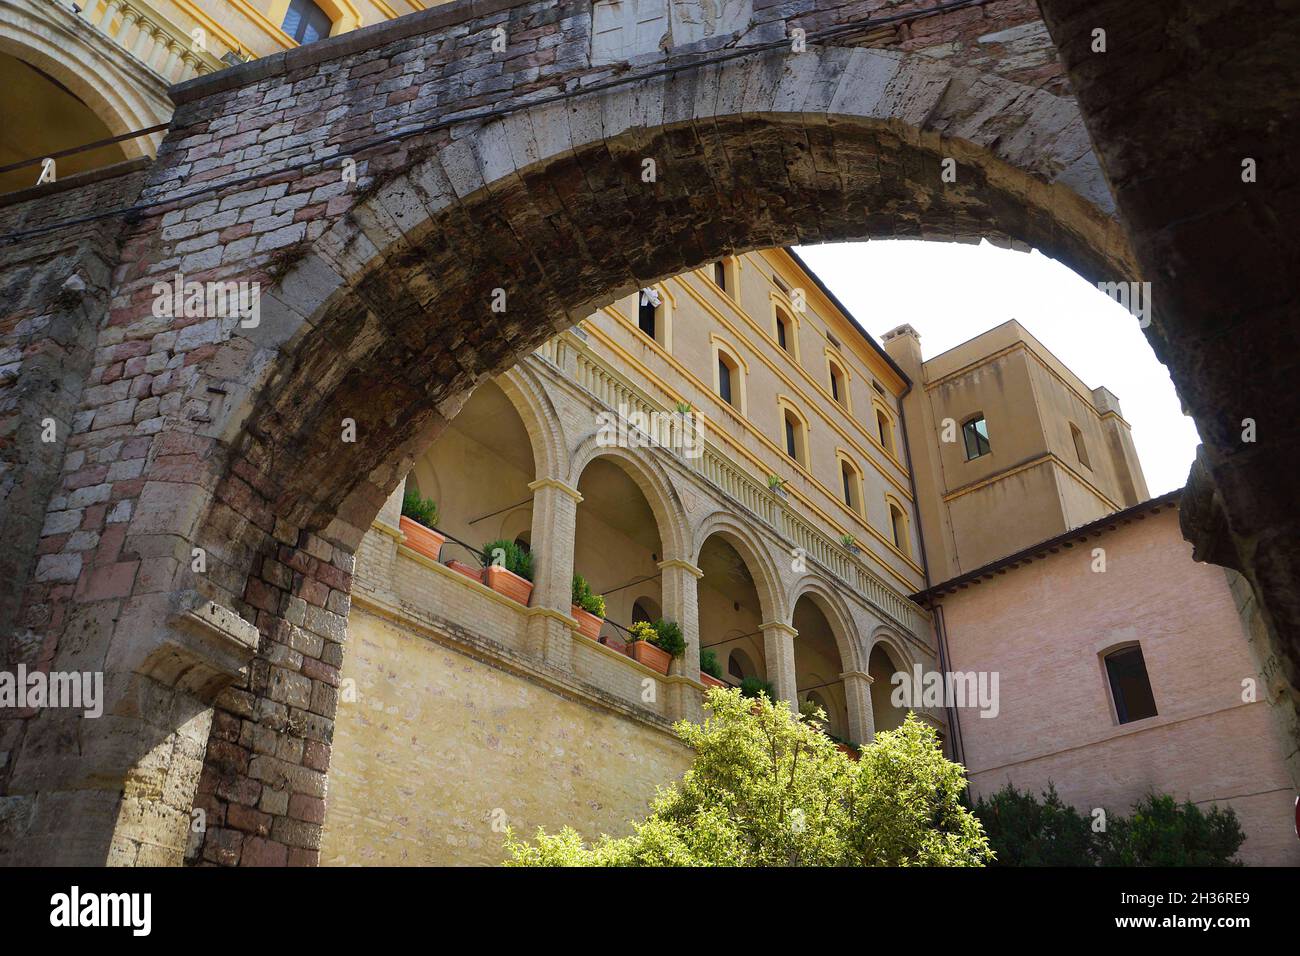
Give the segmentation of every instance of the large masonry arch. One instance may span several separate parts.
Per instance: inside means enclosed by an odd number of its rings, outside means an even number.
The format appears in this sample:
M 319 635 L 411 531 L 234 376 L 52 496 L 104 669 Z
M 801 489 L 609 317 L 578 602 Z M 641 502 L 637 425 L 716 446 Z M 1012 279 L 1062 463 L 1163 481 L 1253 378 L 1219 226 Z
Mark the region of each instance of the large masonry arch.
M 1078 111 L 1051 68 L 1032 85 L 993 64 L 987 71 L 909 51 L 812 44 L 799 54 L 784 45 L 671 71 L 634 71 L 582 93 L 578 79 L 607 80 L 588 60 L 590 4 L 456 4 L 180 86 L 174 122 L 140 200 L 147 205 L 126 235 L 96 367 L 165 350 L 170 359 L 145 398 L 107 383 L 86 389 L 78 419 L 81 445 L 116 442 L 144 400 L 157 423 L 144 464 L 127 479 L 102 477 L 105 499 L 124 526 L 121 553 L 83 577 L 79 557 L 49 550 L 25 616 L 52 666 L 102 667 L 108 673 L 108 716 L 80 733 L 85 759 L 52 759 L 74 718 L 46 711 L 25 723 L 6 782 L 14 822 L 1 850 L 9 859 L 70 863 L 178 862 L 188 837 L 193 795 L 205 787 L 260 788 L 324 799 L 355 546 L 396 485 L 480 381 L 505 369 L 552 334 L 635 289 L 725 255 L 765 247 L 890 236 L 1001 242 L 1040 249 L 1092 280 L 1131 278 L 1137 271 Z M 456 44 L 482 44 L 473 63 L 487 62 L 494 25 L 525 32 L 573 22 L 573 47 L 509 87 L 447 67 Z M 182 273 L 187 280 L 262 282 L 261 317 L 254 328 L 233 316 L 174 321 L 154 315 L 155 285 Z M 274 810 L 267 838 L 292 849 L 289 862 L 313 862 L 320 827 Z M 788 3 L 760 36 L 784 36 L 802 11 L 817 26 L 847 21 L 853 4 Z M 257 724 L 293 746 L 258 754 L 240 746 L 230 721 Z M 1037 22 L 1030 3 L 991 3 L 1015 24 Z M 473 111 L 506 103 L 502 116 L 479 117 Z

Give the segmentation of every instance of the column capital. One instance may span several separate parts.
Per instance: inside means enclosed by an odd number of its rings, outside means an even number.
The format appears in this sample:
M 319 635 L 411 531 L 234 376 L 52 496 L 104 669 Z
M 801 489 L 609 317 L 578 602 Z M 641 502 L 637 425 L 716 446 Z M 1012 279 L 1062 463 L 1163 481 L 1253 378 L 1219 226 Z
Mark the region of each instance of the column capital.
M 874 683 L 874 678 L 867 673 L 855 670 L 849 670 L 841 673 L 840 677 L 845 680 L 852 679 L 859 679 L 863 680 L 869 684 Z
M 770 621 L 759 624 L 760 630 L 765 632 L 770 629 L 788 632 L 792 638 L 798 636 L 798 631 L 790 624 L 777 621 Z
M 535 492 L 545 488 L 552 488 L 569 496 L 576 502 L 580 503 L 584 499 L 577 489 L 555 478 L 546 477 L 530 482 L 527 487 Z
M 657 567 L 661 570 L 676 569 L 680 569 L 686 572 L 698 580 L 702 578 L 704 573 L 701 569 L 690 562 L 680 559 L 666 559 L 666 560 L 658 562 Z

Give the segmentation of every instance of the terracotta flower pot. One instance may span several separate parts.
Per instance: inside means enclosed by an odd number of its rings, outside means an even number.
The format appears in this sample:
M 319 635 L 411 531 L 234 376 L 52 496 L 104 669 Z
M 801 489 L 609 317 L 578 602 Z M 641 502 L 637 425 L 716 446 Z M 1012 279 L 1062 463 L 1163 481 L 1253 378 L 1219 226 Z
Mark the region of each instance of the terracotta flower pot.
M 598 638 L 604 620 L 575 604 L 571 608 L 572 615 L 579 625 L 579 633 L 593 640 Z
M 700 679 L 706 688 L 715 687 L 725 689 L 729 686 L 725 682 L 701 671 Z
M 638 640 L 631 644 L 632 657 L 638 662 L 643 664 L 664 675 L 668 674 L 672 658 L 670 654 L 645 640 Z
M 445 540 L 445 536 L 403 515 L 399 522 L 405 545 L 415 551 L 435 561 Z
M 484 570 L 484 582 L 495 591 L 523 605 L 527 606 L 533 587 L 532 582 L 498 565 L 489 565 Z
M 453 570 L 475 581 L 482 582 L 482 569 L 474 567 L 454 559 L 447 562 L 447 566 Z

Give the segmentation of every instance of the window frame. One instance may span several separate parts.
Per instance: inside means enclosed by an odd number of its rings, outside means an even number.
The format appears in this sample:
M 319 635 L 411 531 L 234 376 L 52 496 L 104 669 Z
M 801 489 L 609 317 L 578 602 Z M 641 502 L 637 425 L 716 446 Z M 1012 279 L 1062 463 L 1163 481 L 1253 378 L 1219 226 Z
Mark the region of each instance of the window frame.
M 855 460 L 842 448 L 837 450 L 836 456 L 840 471 L 842 487 L 848 479 L 853 493 L 850 497 L 855 497 L 856 501 L 841 499 L 846 508 L 860 518 L 866 519 L 864 473 Z
M 799 410 L 792 400 L 781 394 L 778 398 L 779 419 L 781 427 L 781 441 L 780 446 L 787 459 L 801 468 L 807 473 L 811 474 L 811 455 L 810 430 L 807 418 Z M 796 454 L 791 456 L 789 452 L 787 434 L 789 422 L 787 415 L 795 421 L 794 440 Z
M 771 336 L 778 349 L 797 365 L 802 365 L 800 345 L 800 319 L 787 296 L 773 289 L 769 294 L 771 326 L 770 330 Z M 783 317 L 786 328 L 787 347 L 781 347 L 779 329 Z
M 639 288 L 633 297 L 633 304 L 635 311 L 635 317 L 628 320 L 630 325 L 643 336 L 653 342 L 668 353 L 672 354 L 672 336 L 675 299 L 663 283 L 655 283 L 644 288 L 654 288 L 659 292 L 660 304 L 656 309 L 656 336 L 650 337 L 640 325 L 641 292 Z
M 1108 647 L 1099 652 L 1099 661 L 1103 680 L 1110 703 L 1110 713 L 1116 727 L 1140 723 L 1160 715 L 1150 675 L 1140 641 L 1131 641 Z M 1151 713 L 1138 717 L 1127 717 L 1130 706 L 1126 701 L 1122 705 L 1121 698 L 1116 692 L 1116 682 L 1109 663 L 1112 659 L 1135 652 L 1137 654 L 1151 707 Z
M 703 270 L 709 283 L 719 293 L 734 303 L 739 303 L 737 295 L 739 282 L 739 258 L 735 256 L 723 256 L 711 263 Z M 723 284 L 718 283 L 716 275 L 719 266 L 722 270 L 723 276 Z
M 899 499 L 886 492 L 885 497 L 890 545 L 906 559 L 911 560 L 913 552 L 911 538 L 911 522 L 908 510 Z M 899 529 L 895 517 L 896 513 L 902 522 L 902 532 L 900 541 Z
M 828 347 L 825 353 L 827 368 L 827 389 L 834 403 L 847 414 L 852 415 L 852 405 L 850 384 L 851 380 L 847 364 Z M 835 384 L 837 370 L 840 385 L 838 390 L 841 394 L 837 397 Z
M 961 428 L 965 461 L 974 461 L 991 454 L 991 438 L 989 434 L 988 423 L 985 415 L 982 411 L 968 416 L 961 422 Z M 983 422 L 985 431 L 981 434 L 976 427 L 975 432 L 977 437 L 976 446 L 978 450 L 980 438 L 984 441 L 985 449 L 974 455 L 970 455 L 970 444 L 966 437 L 968 428 L 974 426 L 979 422 Z
M 739 351 L 715 334 L 711 338 L 712 380 L 714 397 L 742 417 L 747 417 L 747 400 L 745 386 L 748 371 L 747 366 L 739 356 Z M 719 367 L 724 357 L 731 373 L 731 387 L 732 399 L 728 401 L 722 397 Z
M 1088 453 L 1085 437 L 1081 429 L 1072 421 L 1067 422 L 1069 427 L 1077 458 L 1079 462 L 1090 471 L 1093 470 Z
M 882 402 L 873 398 L 871 405 L 875 420 L 874 433 L 868 432 L 872 439 L 882 448 L 886 455 L 897 462 L 898 458 L 898 443 L 896 437 L 897 426 L 893 415 L 889 408 Z M 886 424 L 887 442 L 881 438 L 881 425 L 880 420 L 882 415 Z
M 312 0 L 313 5 L 323 13 L 330 21 L 331 27 L 328 33 L 320 39 L 336 36 L 359 27 L 359 15 L 349 0 Z M 274 24 L 278 30 L 298 46 L 309 45 L 301 43 L 292 37 L 283 27 L 293 0 L 274 0 L 266 14 L 266 18 Z

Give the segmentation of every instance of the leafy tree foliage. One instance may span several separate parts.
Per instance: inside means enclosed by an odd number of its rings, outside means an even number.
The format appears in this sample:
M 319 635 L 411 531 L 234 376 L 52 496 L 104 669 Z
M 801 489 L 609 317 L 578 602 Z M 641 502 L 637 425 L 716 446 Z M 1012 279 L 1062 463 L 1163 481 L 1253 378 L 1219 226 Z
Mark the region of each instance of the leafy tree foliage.
M 539 829 L 533 845 L 506 837 L 511 866 L 844 866 L 983 865 L 991 856 L 978 819 L 960 803 L 964 780 L 962 768 L 944 758 L 932 728 L 911 716 L 898 730 L 880 733 L 855 762 L 847 758 L 823 733 L 783 703 L 742 697 L 739 691 L 713 689 L 708 693 L 706 720 L 701 724 L 679 721 L 674 730 L 697 754 L 682 782 L 660 790 L 647 820 L 634 824 L 633 835 L 616 839 L 605 836 L 589 847 L 571 827 L 551 836 Z
M 1009 784 L 1000 791 L 975 803 L 974 813 L 981 820 L 999 866 L 1240 866 L 1234 856 L 1246 838 L 1232 808 L 1211 807 L 1207 813 L 1190 802 L 1180 804 L 1170 795 L 1150 794 L 1134 805 L 1129 816 L 1109 813 L 1105 832 L 1093 832 L 1091 819 L 1063 802 L 1051 785 L 1040 801 L 1031 794 L 1019 792 Z
M 1137 803 L 1129 816 L 1112 820 L 1100 844 L 1099 855 L 1101 864 L 1107 866 L 1231 866 L 1242 865 L 1234 857 L 1245 838 L 1233 809 L 1211 806 L 1207 814 L 1190 801 L 1180 805 L 1172 796 L 1152 794 Z
M 996 858 L 996 866 L 1092 866 L 1097 862 L 1090 820 L 1062 801 L 1052 785 L 1043 794 L 1041 804 L 1030 792 L 1021 793 L 1009 784 L 986 799 L 981 797 L 973 809 L 981 821 Z

